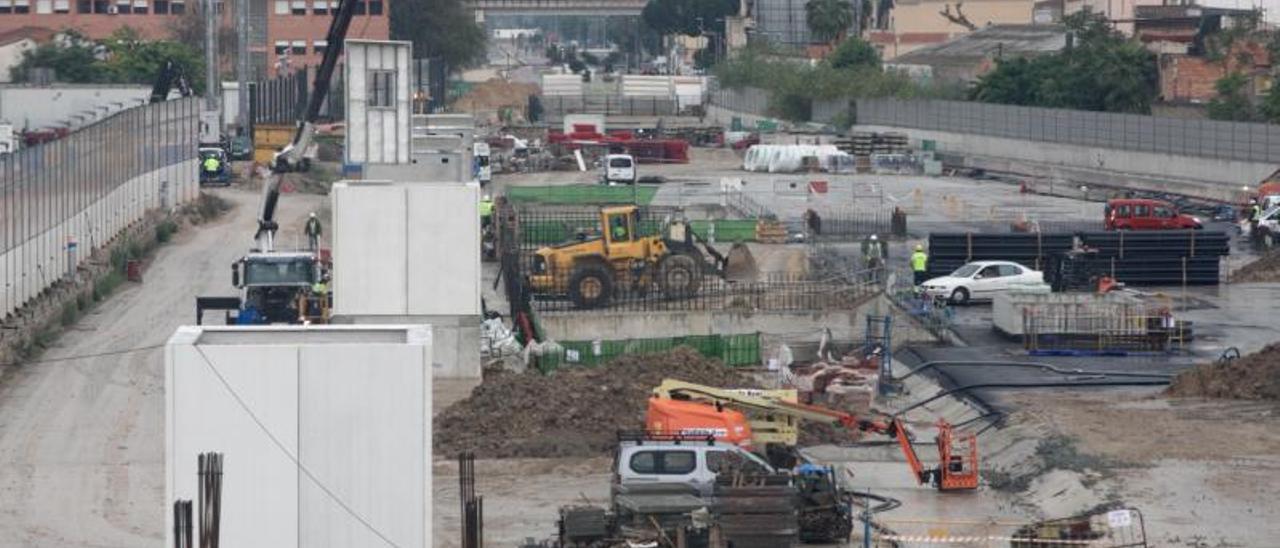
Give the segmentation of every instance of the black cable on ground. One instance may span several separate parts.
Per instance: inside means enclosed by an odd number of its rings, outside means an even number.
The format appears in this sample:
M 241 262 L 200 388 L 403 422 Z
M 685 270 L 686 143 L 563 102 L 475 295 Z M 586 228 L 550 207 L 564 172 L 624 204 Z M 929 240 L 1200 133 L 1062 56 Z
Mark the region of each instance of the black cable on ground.
M 1174 374 L 1160 373 L 1148 373 L 1117 371 L 1093 371 L 1078 369 L 1066 369 L 1042 362 L 985 361 L 981 360 L 941 360 L 926 362 L 918 366 L 903 376 L 889 379 L 895 382 L 900 382 L 922 372 L 940 367 L 1013 367 L 1038 369 L 1044 372 L 1062 375 L 1099 375 L 1107 377 L 1164 378 L 1172 378 Z
M 952 394 L 967 392 L 971 390 L 995 388 L 1010 389 L 1068 387 L 1073 388 L 1088 387 L 1143 386 L 1161 386 L 1170 384 L 1171 379 L 1144 380 L 1089 382 L 1052 382 L 1030 383 L 980 383 L 961 386 L 951 389 L 947 389 L 898 411 L 892 416 L 896 417 Z

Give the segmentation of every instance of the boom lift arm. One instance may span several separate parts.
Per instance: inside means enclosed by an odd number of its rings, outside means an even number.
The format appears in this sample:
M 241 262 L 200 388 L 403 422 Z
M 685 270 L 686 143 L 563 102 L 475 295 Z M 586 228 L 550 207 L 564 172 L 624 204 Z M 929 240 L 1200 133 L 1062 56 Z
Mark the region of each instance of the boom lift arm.
M 292 141 L 274 154 L 270 168 L 271 173 L 263 186 L 263 193 L 257 231 L 254 238 L 260 251 L 269 252 L 274 250 L 274 235 L 279 226 L 275 218 L 282 173 L 305 171 L 309 163 L 304 157 L 306 150 L 311 146 L 315 130 L 314 123 L 329 92 L 331 79 L 335 71 L 349 27 L 354 15 L 357 0 L 342 0 L 332 19 L 326 35 L 327 44 L 321 62 L 316 71 L 312 91 L 306 109 L 298 122 Z
M 689 400 L 714 406 L 717 410 L 728 407 L 770 415 L 763 421 L 755 421 L 750 425 L 754 430 L 762 424 L 776 424 L 781 418 L 789 430 L 779 432 L 788 435 L 771 439 L 794 446 L 796 442 L 795 421 L 812 421 L 840 426 L 844 428 L 883 434 L 896 439 L 917 481 L 923 484 L 931 484 L 940 490 L 975 489 L 978 484 L 976 435 L 968 434 L 963 440 L 963 448 L 958 450 L 952 426 L 941 418 L 937 423 L 938 433 L 936 441 L 939 450 L 940 464 L 933 468 L 926 468 L 916 454 L 911 435 L 901 418 L 891 417 L 887 421 L 862 419 L 851 414 L 828 408 L 780 399 L 784 393 L 795 391 L 723 389 L 669 379 L 665 379 L 652 393 L 654 400 Z M 698 415 L 690 414 L 691 420 L 698 421 Z M 651 401 L 650 412 L 654 409 Z

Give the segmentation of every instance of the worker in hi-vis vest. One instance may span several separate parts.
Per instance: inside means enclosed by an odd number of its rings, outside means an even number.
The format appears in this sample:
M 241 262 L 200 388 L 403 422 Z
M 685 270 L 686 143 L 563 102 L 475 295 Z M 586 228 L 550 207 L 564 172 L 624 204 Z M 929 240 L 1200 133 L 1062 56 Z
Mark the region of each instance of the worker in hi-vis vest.
M 913 275 L 913 279 L 914 285 L 919 286 L 926 280 L 926 270 L 928 257 L 924 250 L 924 246 L 920 244 L 916 244 L 915 250 L 910 259 Z

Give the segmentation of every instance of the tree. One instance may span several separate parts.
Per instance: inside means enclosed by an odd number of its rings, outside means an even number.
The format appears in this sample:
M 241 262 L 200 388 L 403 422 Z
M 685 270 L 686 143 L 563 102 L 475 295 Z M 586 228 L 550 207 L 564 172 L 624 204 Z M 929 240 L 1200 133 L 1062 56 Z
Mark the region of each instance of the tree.
M 459 0 L 427 0 L 390 2 L 391 39 L 412 41 L 415 57 L 440 57 L 451 70 L 475 65 L 486 58 L 486 36 L 484 30 L 475 22 L 471 11 Z
M 1072 37 L 1069 48 L 1059 53 L 1035 57 L 1030 59 L 1018 57 L 1000 60 L 995 70 L 980 77 L 970 93 L 970 99 L 986 102 L 1113 112 L 1147 113 L 1158 91 L 1158 70 L 1155 56 L 1140 44 L 1128 39 L 1111 29 L 1104 16 L 1084 11 L 1064 17 L 1064 24 Z
M 881 64 L 881 56 L 874 46 L 863 40 L 855 37 L 845 39 L 826 59 L 834 69 L 845 69 L 861 67 L 870 67 L 879 68 Z
M 96 55 L 96 45 L 74 31 L 68 31 L 63 39 L 46 42 L 33 49 L 24 52 L 20 61 L 10 69 L 12 81 L 21 83 L 29 81 L 30 69 L 41 68 L 52 69 L 57 80 L 72 83 L 94 83 L 111 82 L 110 75 Z
M 1262 99 L 1261 103 L 1258 108 L 1258 112 L 1261 118 L 1270 123 L 1280 123 L 1280 86 L 1273 85 L 1271 89 Z
M 1215 90 L 1217 95 L 1208 102 L 1207 109 L 1208 115 L 1211 119 L 1233 121 L 1248 121 L 1254 118 L 1253 106 L 1248 95 L 1249 79 L 1243 73 L 1235 72 L 1221 78 L 1215 82 Z
M 107 69 L 112 76 L 112 80 L 118 82 L 152 84 L 166 62 L 171 61 L 186 77 L 194 93 L 199 94 L 205 90 L 204 57 L 193 45 L 171 41 L 144 41 L 137 32 L 128 26 L 118 28 L 103 44 L 108 50 Z
M 178 16 L 169 30 L 170 39 L 175 42 L 192 46 L 202 57 L 205 53 L 205 15 L 203 11 L 204 2 L 198 2 L 194 6 L 189 5 L 183 13 Z M 227 25 L 220 25 L 217 32 L 218 55 L 220 66 L 229 66 L 235 71 L 238 39 L 234 27 Z
M 853 23 L 854 16 L 852 4 L 847 0 L 809 0 L 805 5 L 807 25 L 814 37 L 826 43 L 835 42 Z

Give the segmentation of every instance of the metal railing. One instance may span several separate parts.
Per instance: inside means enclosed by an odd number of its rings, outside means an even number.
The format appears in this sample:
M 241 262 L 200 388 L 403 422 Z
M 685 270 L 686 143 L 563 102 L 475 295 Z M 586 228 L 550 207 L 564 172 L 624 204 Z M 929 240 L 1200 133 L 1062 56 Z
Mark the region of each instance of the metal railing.
M 198 193 L 196 162 L 199 99 L 183 99 L 126 109 L 59 139 L 0 156 L 0 319 L 14 312 L 50 286 L 72 275 L 90 255 L 152 209 L 172 207 L 195 198 Z

